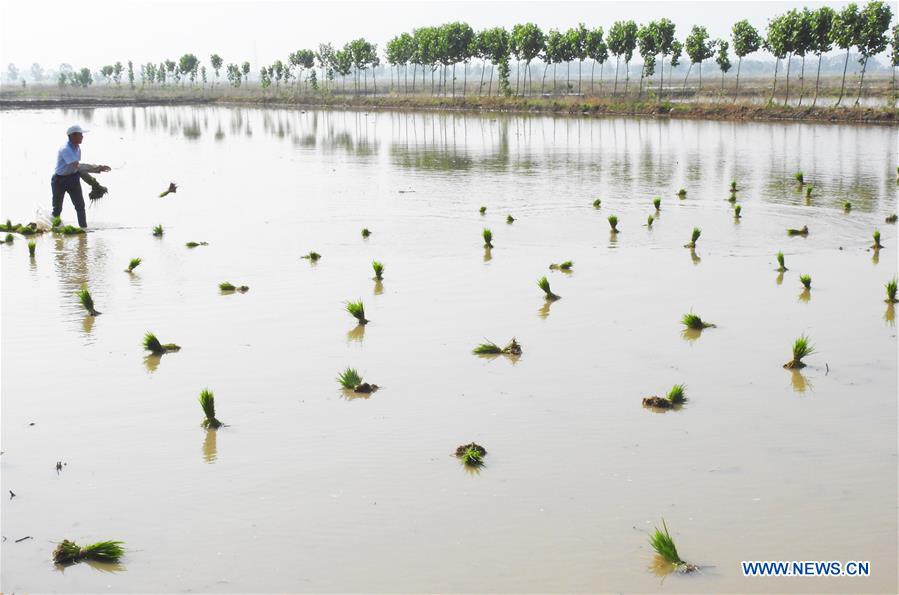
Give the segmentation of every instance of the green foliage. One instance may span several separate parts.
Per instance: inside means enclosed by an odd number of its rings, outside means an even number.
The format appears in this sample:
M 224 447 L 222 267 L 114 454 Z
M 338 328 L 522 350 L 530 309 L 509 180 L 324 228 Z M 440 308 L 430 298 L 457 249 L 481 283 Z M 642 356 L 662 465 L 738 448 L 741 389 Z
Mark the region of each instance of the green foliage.
M 685 390 L 686 386 L 683 384 L 675 384 L 672 388 L 667 395 L 667 400 L 673 404 L 677 405 L 685 403 L 687 399 L 685 395 Z
M 652 228 L 654 222 L 654 218 L 653 214 L 649 214 L 647 217 L 647 221 L 646 226 L 650 228 Z
M 77 562 L 83 559 L 92 559 L 100 562 L 113 563 L 118 562 L 124 554 L 124 550 L 122 546 L 125 543 L 121 541 L 104 541 L 91 544 L 82 548 L 73 542 L 66 540 L 58 544 L 53 553 L 53 559 L 56 564 L 69 564 Z
M 203 389 L 200 394 L 198 399 L 205 416 L 204 425 L 211 428 L 218 428 L 223 424 L 216 418 L 215 411 L 215 402 L 214 393 L 207 389 Z
M 377 261 L 372 261 L 372 267 L 374 271 L 376 279 L 381 280 L 383 277 L 384 266 L 381 262 Z
M 159 224 L 154 227 L 152 231 L 152 235 L 158 237 L 162 237 L 164 233 L 163 225 Z
M 138 257 L 130 259 L 126 272 L 133 272 L 134 269 L 141 264 L 142 260 L 141 258 Z
M 219 283 L 219 290 L 227 292 L 234 291 L 237 289 L 234 285 L 227 281 Z
M 696 64 L 710 58 L 714 55 L 714 42 L 709 39 L 709 34 L 704 26 L 694 25 L 686 39 L 685 48 L 687 54 L 690 59 L 692 64 Z
M 371 235 L 371 231 L 367 228 L 363 228 L 361 234 L 363 238 L 367 238 L 368 237 Z
M 492 239 L 493 235 L 491 230 L 487 228 L 483 228 L 482 236 L 485 242 L 484 246 L 488 248 L 493 248 Z
M 94 316 L 102 314 L 96 310 L 94 306 L 94 302 L 86 284 L 83 284 L 76 294 L 78 297 L 80 302 L 89 315 Z
M 354 302 L 350 301 L 345 304 L 345 308 L 347 312 L 357 319 L 358 323 L 361 325 L 365 325 L 368 321 L 365 317 L 365 313 L 363 301 L 359 300 Z
M 663 518 L 662 521 L 664 532 L 660 531 L 656 526 L 654 533 L 650 537 L 650 543 L 653 549 L 657 553 L 668 562 L 676 566 L 682 566 L 687 564 L 680 558 L 675 544 L 669 533 L 667 526 Z
M 52 227 L 55 228 L 59 227 L 63 224 L 62 223 L 61 217 L 57 216 L 52 218 Z
M 896 303 L 897 301 L 896 297 L 897 293 L 897 277 L 895 277 L 885 284 L 887 296 L 887 301 L 891 303 Z
M 787 270 L 788 270 L 785 266 L 785 259 L 784 255 L 782 251 L 778 251 L 776 255 L 777 260 L 779 264 L 779 271 L 783 272 Z
M 618 221 L 618 217 L 615 215 L 611 215 L 608 217 L 608 221 L 610 225 L 612 232 L 617 233 L 618 233 L 619 230 L 617 228 Z
M 755 52 L 759 50 L 762 43 L 762 39 L 757 29 L 744 19 L 734 24 L 732 28 L 732 37 L 735 55 L 741 59 L 747 55 Z
M 544 291 L 546 300 L 551 301 L 555 301 L 561 297 L 551 292 L 550 283 L 545 275 L 538 280 L 537 284 L 540 289 Z
M 705 328 L 714 327 L 715 325 L 710 323 L 704 322 L 699 315 L 693 314 L 692 312 L 683 315 L 681 321 L 687 328 L 695 330 L 701 330 Z
M 742 209 L 741 205 L 737 204 L 735 205 L 734 206 L 734 215 L 737 219 L 741 218 L 741 213 Z
M 354 368 L 347 367 L 345 370 L 338 375 L 337 379 L 343 388 L 349 389 L 353 389 L 357 386 L 362 383 L 362 378 Z
M 597 198 L 592 203 L 594 208 L 599 209 L 601 206 L 601 200 Z
M 653 200 L 653 204 L 656 211 L 660 211 L 661 202 L 661 198 L 656 196 Z
M 475 467 L 479 467 L 484 464 L 483 459 L 486 454 L 486 450 L 487 449 L 473 442 L 471 443 L 457 447 L 455 454 L 466 466 Z
M 804 334 L 795 340 L 792 348 L 793 362 L 799 363 L 802 359 L 815 352 L 815 348 L 809 341 L 808 337 Z
M 803 275 L 800 275 L 800 280 L 802 284 L 806 289 L 810 289 L 811 285 L 811 279 L 810 275 L 805 274 L 801 274 Z

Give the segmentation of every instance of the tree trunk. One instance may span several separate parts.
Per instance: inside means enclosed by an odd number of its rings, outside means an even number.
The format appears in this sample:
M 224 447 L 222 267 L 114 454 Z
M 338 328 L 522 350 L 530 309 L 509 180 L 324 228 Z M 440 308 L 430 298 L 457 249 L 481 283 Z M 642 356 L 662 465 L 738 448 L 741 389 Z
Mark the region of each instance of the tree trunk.
M 600 83 L 600 94 L 602 94 L 603 84 L 603 76 L 604 66 L 604 62 L 601 63 Z
M 416 71 L 416 65 L 417 64 L 413 63 L 413 67 L 412 88 L 411 90 L 413 95 L 415 94 Z
M 626 61 L 626 77 L 624 95 L 626 98 L 627 96 L 629 81 L 629 61 L 630 60 Z
M 520 61 L 516 60 L 516 79 L 515 90 L 517 96 L 519 94 L 519 90 L 520 68 Z
M 848 64 L 849 52 L 849 48 L 847 48 L 846 56 L 845 58 L 844 67 L 841 84 L 840 94 L 837 103 L 834 105 L 839 106 L 843 97 L 845 85 L 845 80 L 846 72 Z
M 702 85 L 702 61 L 703 63 L 702 59 L 699 63 L 699 84 L 698 93 L 701 93 Z
M 377 92 L 376 73 L 376 66 L 372 67 L 373 89 L 373 96 L 377 96 Z
M 549 63 L 545 63 L 544 71 L 541 84 L 541 95 L 543 95 L 544 94 L 546 73 L 549 65 Z
M 642 91 L 645 73 L 646 68 L 645 61 L 641 68 L 640 82 L 638 94 L 638 99 L 642 98 Z
M 773 101 L 775 97 L 776 93 L 777 76 L 779 64 L 780 59 L 776 57 L 775 64 L 774 76 L 772 92 L 771 98 L 769 99 L 769 103 Z
M 613 95 L 617 95 L 617 84 L 619 65 L 620 57 L 616 55 L 616 62 L 615 81 L 613 89 Z
M 791 53 L 787 58 L 788 67 L 787 69 L 786 78 L 785 95 L 784 106 L 786 106 L 788 101 L 789 93 L 789 85 L 791 64 L 793 55 Z
M 467 80 L 467 62 L 463 62 L 463 85 L 462 96 L 464 99 L 466 94 Z
M 590 91 L 592 96 L 594 93 L 594 77 L 595 65 L 596 61 L 592 59 L 591 64 L 591 81 L 590 79 L 591 84 Z
M 859 83 L 858 92 L 857 98 L 854 105 L 857 106 L 859 105 L 862 92 L 863 88 L 863 83 L 866 70 L 866 65 L 868 60 L 868 56 L 865 56 L 861 76 Z
M 578 71 L 578 95 L 582 94 L 581 93 L 581 72 L 583 60 L 579 60 Z
M 553 63 L 554 68 L 553 87 L 553 95 L 555 95 L 557 91 L 556 92 L 557 78 L 558 80 L 557 73 L 557 63 Z
M 804 91 L 804 74 L 805 58 L 805 54 L 803 54 L 802 59 L 802 63 L 800 77 L 800 94 L 798 102 L 798 106 L 801 107 Z
M 454 61 L 452 69 L 452 97 L 454 100 L 455 96 L 455 69 L 456 65 Z
M 818 53 L 818 61 L 816 78 L 815 93 L 812 106 L 813 107 L 815 106 L 817 101 L 819 84 L 820 74 L 821 63 L 822 55 Z
M 482 71 L 481 75 L 479 88 L 478 93 L 480 96 L 483 92 L 483 82 L 486 69 L 486 60 L 484 60 L 482 66 Z
M 492 95 L 492 81 L 495 68 L 495 65 L 491 64 L 491 69 L 489 82 L 488 91 L 488 96 Z
M 692 69 L 693 63 L 691 62 L 689 68 L 688 66 L 688 71 L 685 77 L 682 89 L 682 96 L 685 95 L 687 81 L 690 73 Z
M 738 59 L 738 69 L 736 75 L 736 82 L 733 103 L 735 103 L 737 99 L 738 95 L 739 85 L 739 78 L 742 60 L 742 55 Z
M 659 90 L 659 94 L 658 101 L 661 101 L 662 98 L 663 88 L 664 62 L 664 53 L 661 59 L 660 77 Z

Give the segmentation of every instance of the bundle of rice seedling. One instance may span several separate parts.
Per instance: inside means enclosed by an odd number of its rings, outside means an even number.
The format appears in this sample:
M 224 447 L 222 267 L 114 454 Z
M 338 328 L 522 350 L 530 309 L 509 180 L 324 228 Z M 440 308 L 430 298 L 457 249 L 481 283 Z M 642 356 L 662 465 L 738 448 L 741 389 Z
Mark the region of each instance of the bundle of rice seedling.
M 785 266 L 785 258 L 783 252 L 778 251 L 776 255 L 777 260 L 779 264 L 779 268 L 775 270 L 780 272 L 784 272 L 788 270 Z
M 372 267 L 374 271 L 376 280 L 382 280 L 383 276 L 384 265 L 378 261 L 372 261 Z
M 100 315 L 102 313 L 95 309 L 93 300 L 86 284 L 83 284 L 77 293 L 77 295 L 83 307 L 88 311 L 89 315 L 94 316 Z
M 812 282 L 810 275 L 805 274 L 801 274 L 800 276 L 800 280 L 805 289 L 810 289 L 811 285 L 811 280 Z
M 804 183 L 804 175 L 802 171 L 799 171 L 794 174 L 794 178 L 801 187 Z
M 367 228 L 363 228 L 361 232 L 361 234 L 363 238 L 367 238 L 371 235 L 371 231 Z
M 459 458 L 465 466 L 479 467 L 485 464 L 483 460 L 487 452 L 485 448 L 473 442 L 468 444 L 458 446 L 455 452 L 455 456 Z
M 612 234 L 613 233 L 619 233 L 619 230 L 617 228 L 618 221 L 618 217 L 615 215 L 611 215 L 608 217 L 608 221 L 610 225 Z
M 349 301 L 344 305 L 347 312 L 357 319 L 359 325 L 365 325 L 370 321 L 365 318 L 364 304 L 361 299 L 355 302 Z
M 806 198 L 811 198 L 813 192 L 814 186 L 808 185 L 810 186 L 806 187 Z
M 56 233 L 60 233 L 64 235 L 77 235 L 85 233 L 83 229 L 79 227 L 68 225 L 67 225 L 53 229 Z
M 132 273 L 135 268 L 141 264 L 142 259 L 138 257 L 132 258 L 129 262 L 128 266 L 124 272 Z
M 28 246 L 29 256 L 33 258 L 35 255 L 36 246 L 36 242 L 33 240 L 29 240 L 27 246 Z
M 806 335 L 804 334 L 795 340 L 792 349 L 792 359 L 782 367 L 789 369 L 798 369 L 807 366 L 801 360 L 807 356 L 815 352 L 815 348 L 810 343 Z
M 650 537 L 650 543 L 654 551 L 666 561 L 673 565 L 677 569 L 683 572 L 691 572 L 699 569 L 695 566 L 687 563 L 680 558 L 675 544 L 670 535 L 664 520 L 662 520 L 664 532 L 655 527 L 654 533 Z
M 236 291 L 242 293 L 246 293 L 249 289 L 247 285 L 236 286 L 227 281 L 219 283 L 219 289 L 223 292 L 232 292 Z
M 653 200 L 653 204 L 656 211 L 660 211 L 661 202 L 661 198 L 656 196 Z
M 509 214 L 506 219 L 507 224 L 510 224 L 514 222 L 516 220 Z
M 337 379 L 343 388 L 350 390 L 357 393 L 368 394 L 378 390 L 379 386 L 363 382 L 362 378 L 355 369 L 347 367 L 343 372 L 339 374 Z
M 14 236 L 10 233 L 9 233 L 5 236 L 4 243 L 9 244 L 13 244 L 14 242 Z
M 895 212 L 894 214 L 888 215 L 885 219 L 885 223 L 895 224 L 899 218 L 899 216 Z
M 213 392 L 212 392 L 207 389 L 203 389 L 200 394 L 198 399 L 205 416 L 203 423 L 204 427 L 215 429 L 223 425 L 215 416 L 215 400 Z
M 730 189 L 731 193 L 736 193 L 737 191 L 737 184 L 736 180 L 732 180 L 730 184 Z
M 741 218 L 741 213 L 742 209 L 741 205 L 737 204 L 735 205 L 734 206 L 734 216 L 737 220 Z
M 62 222 L 61 217 L 57 216 L 52 218 L 51 227 L 54 228 L 60 227 L 62 226 Z
M 844 211 L 847 212 L 851 211 L 852 207 L 852 203 L 848 201 L 845 201 L 843 204 Z
M 891 304 L 897 303 L 897 277 L 895 277 L 888 282 L 887 282 L 885 286 L 887 295 L 886 301 Z
M 545 299 L 548 301 L 554 301 L 560 299 L 560 297 L 552 292 L 550 286 L 549 281 L 545 275 L 538 280 L 537 284 L 540 289 L 544 291 L 545 295 Z
M 878 250 L 884 247 L 880 242 L 881 236 L 880 230 L 875 230 L 873 234 L 874 243 L 871 248 Z
M 558 264 L 553 264 L 549 265 L 549 270 L 558 270 L 566 272 L 570 272 L 573 266 L 573 261 L 565 261 Z
M 155 334 L 149 331 L 144 334 L 143 343 L 142 343 L 145 349 L 156 355 L 161 355 L 167 353 L 180 351 L 180 346 L 173 344 L 161 344 Z
M 108 193 L 108 189 L 100 184 L 95 178 L 86 172 L 80 172 L 80 178 L 90 185 L 91 189 L 88 196 L 91 201 L 98 200 Z
M 646 226 L 651 229 L 653 225 L 654 221 L 654 216 L 650 213 L 647 217 L 647 221 Z
M 162 237 L 164 233 L 163 225 L 159 224 L 158 225 L 154 227 L 152 231 L 152 235 L 158 237 Z
M 789 236 L 807 236 L 809 232 L 807 225 L 800 229 L 790 228 L 786 229 Z
M 125 543 L 121 541 L 104 541 L 81 547 L 69 540 L 64 540 L 53 550 L 53 559 L 56 564 L 71 564 L 84 559 L 89 559 L 101 562 L 116 563 L 123 556 L 124 552 L 122 545 Z
M 597 209 L 601 208 L 601 200 L 597 198 L 593 202 L 593 207 Z
M 717 325 L 703 321 L 699 315 L 693 314 L 692 312 L 683 315 L 681 321 L 687 328 L 695 330 L 701 330 L 707 328 L 714 327 Z
M 699 238 L 701 234 L 701 228 L 694 227 L 692 231 L 691 237 L 691 241 L 688 243 L 683 246 L 691 249 L 696 247 L 696 243 Z
M 521 355 L 522 351 L 520 345 L 514 337 L 505 347 L 500 347 L 494 343 L 488 340 L 484 343 L 482 343 L 473 349 L 473 353 L 477 355 Z
M 682 188 L 678 191 L 677 196 L 682 199 L 686 198 L 687 194 L 687 191 L 683 188 Z
M 312 262 L 314 262 L 318 261 L 321 257 L 322 256 L 318 253 L 314 251 L 310 252 L 306 255 L 302 256 L 301 258 L 309 260 Z
M 200 242 L 190 241 L 185 244 L 185 246 L 192 249 L 201 246 L 207 246 L 209 242 L 202 241 Z
M 481 206 L 479 210 L 480 215 L 484 215 L 485 214 L 487 209 L 486 206 Z
M 685 384 L 675 384 L 672 388 L 668 393 L 666 397 L 668 401 L 674 405 L 681 405 L 687 401 L 685 394 Z
M 176 193 L 177 189 L 177 185 L 173 182 L 171 182 L 166 190 L 159 194 L 159 197 L 162 198 L 166 196 L 171 193 Z
M 484 247 L 487 248 L 493 248 L 492 239 L 492 231 L 488 228 L 483 228 L 482 236 L 485 242 Z

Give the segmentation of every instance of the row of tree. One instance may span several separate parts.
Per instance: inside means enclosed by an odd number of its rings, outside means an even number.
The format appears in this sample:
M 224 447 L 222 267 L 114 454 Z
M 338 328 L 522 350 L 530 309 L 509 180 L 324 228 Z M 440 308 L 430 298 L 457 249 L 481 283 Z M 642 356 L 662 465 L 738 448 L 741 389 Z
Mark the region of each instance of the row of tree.
M 794 9 L 770 19 L 763 34 L 745 19 L 733 24 L 730 40 L 711 38 L 704 26 L 694 25 L 683 41 L 678 40 L 675 24 L 666 18 L 639 25 L 631 20 L 615 22 L 606 32 L 601 26 L 589 30 L 583 23 L 564 31 L 554 29 L 544 32 L 535 23 L 516 24 L 510 31 L 498 26 L 476 32 L 464 21 L 419 28 L 390 39 L 383 54 L 389 67 L 392 87 L 406 93 L 424 90 L 430 74 L 430 93 L 456 96 L 456 66 L 463 66 L 462 95 L 468 88 L 468 63 L 481 60 L 479 93 L 494 94 L 494 71 L 498 77 L 498 94 L 534 94 L 533 63 L 543 64 L 539 93 L 546 93 L 546 74 L 553 67 L 552 90 L 557 92 L 558 65 L 565 64 L 565 92 L 581 92 L 583 62 L 590 61 L 590 92 L 595 92 L 594 75 L 599 64 L 601 93 L 605 64 L 614 56 L 615 72 L 612 95 L 619 93 L 619 68 L 624 63 L 623 93 L 627 96 L 630 83 L 630 64 L 636 52 L 642 59 L 638 96 L 644 95 L 644 81 L 658 74 L 658 98 L 664 94 L 666 59 L 669 79 L 683 58 L 690 61 L 683 84 L 684 90 L 695 65 L 702 91 L 702 64 L 713 57 L 723 77 L 731 68 L 731 51 L 737 58 L 734 100 L 739 92 L 739 78 L 744 56 L 764 50 L 775 58 L 771 99 L 775 97 L 781 60 L 787 59 L 785 104 L 789 98 L 790 68 L 795 57 L 801 58 L 800 106 L 804 95 L 805 57 L 813 53 L 818 59 L 813 106 L 817 100 L 822 55 L 836 48 L 846 51 L 838 105 L 843 99 L 850 50 L 854 47 L 860 56 L 861 70 L 856 104 L 860 101 L 868 60 L 892 46 L 890 61 L 894 75 L 899 62 L 899 24 L 887 35 L 893 15 L 889 5 L 881 0 L 872 0 L 862 8 L 853 2 L 838 11 L 826 6 L 814 10 Z M 375 72 L 381 62 L 377 46 L 360 37 L 337 49 L 330 44 L 320 44 L 317 50 L 302 49 L 259 69 L 258 80 L 263 88 L 284 86 L 331 87 L 339 76 L 345 91 L 347 78 L 352 75 L 354 92 L 368 92 L 368 73 L 371 69 L 372 89 L 377 92 Z M 144 64 L 139 67 L 140 85 L 207 82 L 207 71 L 194 54 L 185 54 L 177 61 Z M 216 53 L 209 60 L 217 83 L 223 67 L 230 85 L 237 86 L 249 82 L 250 62 L 226 64 Z M 84 86 L 93 83 L 89 69 L 59 73 L 59 83 Z M 102 67 L 99 73 L 104 82 L 120 84 L 125 67 L 118 62 Z M 135 71 L 130 60 L 127 64 L 128 82 L 135 85 Z M 570 83 L 571 66 L 577 64 L 577 88 Z M 518 64 L 513 88 L 510 62 Z

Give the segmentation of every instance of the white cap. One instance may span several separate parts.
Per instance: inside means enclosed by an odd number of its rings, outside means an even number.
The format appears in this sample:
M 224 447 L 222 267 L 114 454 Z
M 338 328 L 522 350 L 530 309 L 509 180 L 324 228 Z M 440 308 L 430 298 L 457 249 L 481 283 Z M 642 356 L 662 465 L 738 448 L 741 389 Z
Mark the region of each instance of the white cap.
M 87 130 L 82 129 L 80 125 L 72 125 L 74 126 L 70 126 L 67 130 L 67 136 L 69 136 L 73 134 L 80 133 L 82 134 L 87 132 Z

